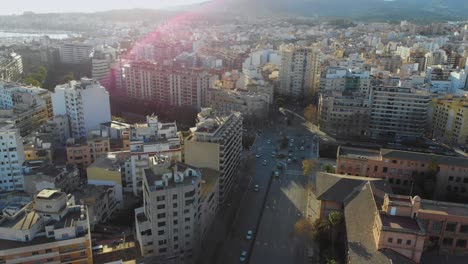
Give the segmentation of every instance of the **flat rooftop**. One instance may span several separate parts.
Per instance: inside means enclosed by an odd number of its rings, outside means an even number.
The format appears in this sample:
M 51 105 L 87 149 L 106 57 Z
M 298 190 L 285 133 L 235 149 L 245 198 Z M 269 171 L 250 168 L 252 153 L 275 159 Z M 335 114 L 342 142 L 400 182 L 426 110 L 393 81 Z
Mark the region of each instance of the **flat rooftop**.
M 338 156 L 357 159 L 363 159 L 380 160 L 381 156 L 380 151 L 376 150 L 364 149 L 355 148 L 347 147 L 340 146 L 338 150 Z
M 443 215 L 451 215 L 455 216 L 468 217 L 468 205 L 460 203 L 456 203 L 442 202 L 430 200 L 424 200 L 424 198 L 421 202 L 421 207 L 419 211 L 419 213 L 423 213 Z
M 422 231 L 418 224 L 416 220 L 409 217 L 389 215 L 383 212 L 380 212 L 380 216 L 382 223 L 383 227 L 385 227 L 397 230 L 407 230 L 419 232 Z

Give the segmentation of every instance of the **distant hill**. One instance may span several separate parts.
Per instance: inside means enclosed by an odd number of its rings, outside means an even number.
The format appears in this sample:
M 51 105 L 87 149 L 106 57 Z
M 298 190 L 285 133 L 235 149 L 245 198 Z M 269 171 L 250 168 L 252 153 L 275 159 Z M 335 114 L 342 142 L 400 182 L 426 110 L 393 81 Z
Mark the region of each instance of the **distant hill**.
M 468 0 L 224 0 L 228 10 L 237 13 L 251 16 L 256 15 L 260 16 L 271 15 L 300 16 L 308 16 L 329 17 L 380 20 L 399 20 L 403 19 L 414 20 L 443 20 L 468 19 Z

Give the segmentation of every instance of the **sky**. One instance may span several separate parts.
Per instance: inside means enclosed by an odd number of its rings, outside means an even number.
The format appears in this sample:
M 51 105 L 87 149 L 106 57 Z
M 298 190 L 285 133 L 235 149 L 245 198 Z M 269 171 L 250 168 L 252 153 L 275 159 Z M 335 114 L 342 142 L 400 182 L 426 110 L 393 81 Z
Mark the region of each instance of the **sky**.
M 137 8 L 160 9 L 168 8 L 180 5 L 190 4 L 207 1 L 205 0 L 1 0 L 4 1 L 8 1 L 8 4 L 1 4 L 0 13 L 2 15 L 21 14 L 26 11 L 31 11 L 37 13 L 75 12 L 89 12 L 104 11 L 118 9 L 132 9 Z

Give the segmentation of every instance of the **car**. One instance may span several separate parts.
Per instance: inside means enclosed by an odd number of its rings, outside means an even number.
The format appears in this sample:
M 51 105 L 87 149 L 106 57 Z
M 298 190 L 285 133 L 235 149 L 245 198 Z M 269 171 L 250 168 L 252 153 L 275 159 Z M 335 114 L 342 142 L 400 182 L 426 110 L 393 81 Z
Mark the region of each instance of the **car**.
M 257 192 L 259 191 L 259 185 L 257 184 L 255 185 L 254 186 L 254 191 Z
M 300 149 L 302 151 L 306 150 L 305 149 L 304 146 L 301 146 Z
M 288 157 L 292 157 L 292 153 L 290 153 L 289 152 Z
M 261 154 L 256 154 L 256 158 L 260 158 L 261 156 Z
M 293 160 L 289 159 L 288 158 L 287 163 L 292 163 L 292 161 Z
M 293 146 L 292 142 L 290 145 L 289 143 L 289 147 L 293 147 Z
M 266 165 L 267 164 L 267 160 L 264 160 L 263 163 L 263 165 Z
M 253 231 L 252 230 L 248 230 L 247 233 L 246 238 L 247 240 L 251 240 L 253 236 Z
M 246 261 L 247 257 L 247 251 L 243 250 L 240 255 L 240 262 L 243 263 Z
M 276 157 L 276 154 L 272 154 L 271 157 L 274 158 Z
M 290 142 L 293 143 L 294 141 L 293 137 L 292 139 L 291 137 Z
M 279 171 L 275 171 L 274 173 L 275 177 L 279 177 Z

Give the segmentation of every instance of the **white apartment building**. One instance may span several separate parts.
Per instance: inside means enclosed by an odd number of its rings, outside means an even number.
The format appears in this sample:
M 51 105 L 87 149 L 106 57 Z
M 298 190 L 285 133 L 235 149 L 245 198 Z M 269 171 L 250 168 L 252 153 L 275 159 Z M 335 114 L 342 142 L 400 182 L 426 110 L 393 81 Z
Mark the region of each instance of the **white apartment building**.
M 371 114 L 369 127 L 371 136 L 377 138 L 397 138 L 408 139 L 420 137 L 424 134 L 425 129 L 428 118 L 428 113 L 429 103 L 431 99 L 430 94 L 422 91 L 417 91 L 410 88 L 398 87 L 374 87 L 371 92 L 370 98 L 371 104 Z
M 212 89 L 208 89 L 208 99 L 206 105 L 211 107 L 216 111 L 225 113 L 232 112 L 239 112 L 246 116 L 264 117 L 268 114 L 269 108 L 269 98 L 268 94 L 251 92 L 244 90 L 234 90 Z
M 71 43 L 66 43 L 61 46 L 60 49 L 60 59 L 61 63 L 68 64 L 79 64 L 90 60 L 92 54 L 94 49 L 93 45 L 85 43 L 77 42 L 69 42 Z
M 232 112 L 228 114 L 218 113 L 210 108 L 203 108 L 198 115 L 198 121 L 195 127 L 191 128 L 191 134 L 184 141 L 184 162 L 190 165 L 198 167 L 209 168 L 220 172 L 219 189 L 219 195 L 220 203 L 223 203 L 230 192 L 232 188 L 240 166 L 240 156 L 242 149 L 242 115 L 238 112 Z
M 56 86 L 55 91 L 52 97 L 54 115 L 66 115 L 68 116 L 71 128 L 71 136 L 76 139 L 87 137 L 88 133 L 93 130 L 99 129 L 101 123 L 110 122 L 111 120 L 109 93 L 95 80 L 86 78 L 82 78 L 81 81 L 71 81 L 66 84 Z
M 25 160 L 23 144 L 19 129 L 14 128 L 13 124 L 3 123 L 0 128 L 0 142 L 1 146 L 0 151 L 0 191 L 24 190 L 24 180 L 22 167 Z
M 279 93 L 282 95 L 297 97 L 312 95 L 318 92 L 320 84 L 320 51 L 312 47 L 300 47 L 289 44 L 280 46 L 281 58 L 281 65 L 279 73 L 280 85 Z
M 145 257 L 145 262 L 158 264 L 194 263 L 198 247 L 200 246 L 202 229 L 201 224 L 201 186 L 202 176 L 199 169 L 182 163 L 169 163 L 163 162 L 145 170 L 143 180 L 143 207 L 135 209 L 136 237 L 140 245 L 142 255 Z
M 11 205 L 3 209 L 0 218 L 0 263 L 85 263 L 92 264 L 93 260 L 91 246 L 91 238 L 88 217 L 88 212 L 86 206 L 79 206 L 75 205 L 74 197 L 58 190 L 52 189 L 44 189 L 35 196 L 34 200 L 23 206 L 16 204 Z
M 344 92 L 349 94 L 351 93 L 358 92 L 362 94 L 369 94 L 371 86 L 371 79 L 369 71 L 357 70 L 341 67 L 329 67 L 326 72 L 325 76 L 321 80 L 320 87 L 322 91 L 337 91 Z
M 3 51 L 5 52 L 0 52 L 0 79 L 7 81 L 10 81 L 17 82 L 21 80 L 23 72 L 23 67 L 22 58 L 18 53 Z
M 181 160 L 181 150 L 180 139 L 177 132 L 177 127 L 176 123 L 160 123 L 157 116 L 151 115 L 153 116 L 147 116 L 147 122 L 142 124 L 136 124 L 130 127 L 130 150 L 131 154 L 130 159 L 130 171 L 131 181 L 127 181 L 127 187 L 130 187 L 128 182 L 131 182 L 131 185 L 134 195 L 141 195 L 142 191 L 142 182 L 144 170 L 150 167 L 150 157 L 151 157 L 157 154 L 166 156 L 177 160 Z

